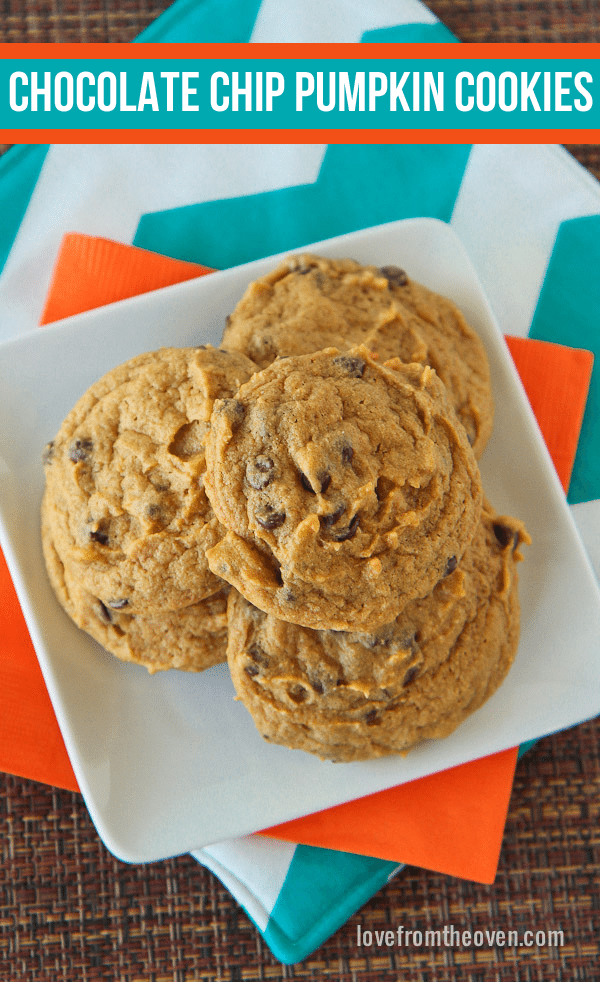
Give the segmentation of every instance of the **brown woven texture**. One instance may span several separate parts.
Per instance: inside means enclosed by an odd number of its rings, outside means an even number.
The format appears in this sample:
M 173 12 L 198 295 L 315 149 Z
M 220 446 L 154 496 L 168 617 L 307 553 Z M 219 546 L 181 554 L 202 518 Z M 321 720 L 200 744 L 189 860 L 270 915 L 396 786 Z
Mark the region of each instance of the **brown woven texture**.
M 269 952 L 249 919 L 218 880 L 187 856 L 149 865 L 130 866 L 115 860 L 100 842 L 80 796 L 7 775 L 0 775 L 0 982 L 97 982 L 189 982 L 328 979 L 343 982 L 447 982 L 595 982 L 600 979 L 600 724 L 595 721 L 544 739 L 519 762 L 496 882 L 491 888 L 408 867 L 400 873 L 312 956 L 292 967 L 282 966 Z M 428 5 L 463 42 L 600 41 L 600 10 L 597 2 L 436 0 Z M 0 42 L 129 42 L 167 7 L 166 2 L 99 0 L 0 0 Z M 359 947 L 356 931 L 396 931 L 400 925 L 406 930 L 517 931 L 521 940 L 527 932 L 563 931 L 564 944 L 556 946 L 420 945 Z M 568 147 L 590 171 L 600 178 L 600 152 L 596 145 Z

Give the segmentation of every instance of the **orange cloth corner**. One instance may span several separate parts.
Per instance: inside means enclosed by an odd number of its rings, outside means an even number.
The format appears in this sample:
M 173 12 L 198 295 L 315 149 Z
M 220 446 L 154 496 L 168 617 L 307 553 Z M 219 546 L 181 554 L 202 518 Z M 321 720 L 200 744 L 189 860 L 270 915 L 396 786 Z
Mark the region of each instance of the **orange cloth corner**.
M 270 829 L 260 833 L 297 842 L 406 862 L 485 883 L 494 881 L 516 761 L 516 748 Z M 77 791 L 77 785 L 4 560 L 0 555 L 0 619 L 2 623 L 0 650 L 0 767 L 6 771 Z M 73 234 L 63 240 L 42 319 L 44 323 L 210 272 L 207 268 L 179 261 L 105 239 Z M 542 342 L 517 339 L 511 350 L 547 442 L 559 448 L 561 478 L 565 487 L 575 453 L 591 369 L 590 354 Z M 529 358 L 529 345 L 542 346 L 547 360 L 542 376 L 539 371 L 539 354 Z M 568 388 L 547 389 L 547 376 L 572 379 Z
M 40 323 L 45 324 L 94 308 L 200 276 L 213 271 L 196 264 L 168 258 L 152 252 L 106 239 L 78 234 L 67 234 L 63 238 Z
M 594 357 L 592 352 L 582 349 L 575 349 L 535 339 L 506 336 L 506 341 L 527 393 L 528 397 L 565 492 L 568 488 L 572 471 L 592 372 Z
M 483 883 L 493 884 L 496 873 L 518 752 L 516 748 L 483 758 L 265 830 L 261 834 L 293 842 L 352 852 L 416 866 Z

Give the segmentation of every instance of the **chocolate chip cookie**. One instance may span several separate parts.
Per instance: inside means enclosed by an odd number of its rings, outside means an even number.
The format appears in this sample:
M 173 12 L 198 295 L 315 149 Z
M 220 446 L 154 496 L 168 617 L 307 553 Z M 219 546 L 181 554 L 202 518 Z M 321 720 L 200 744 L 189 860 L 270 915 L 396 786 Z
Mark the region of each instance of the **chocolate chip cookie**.
M 447 736 L 494 692 L 506 675 L 515 656 L 519 632 L 519 608 L 516 564 L 521 558 L 520 545 L 530 541 L 522 523 L 507 516 L 497 516 L 486 501 L 476 533 L 460 564 L 451 569 L 427 597 L 411 601 L 395 621 L 369 633 L 317 631 L 287 623 L 254 607 L 235 591 L 231 591 L 228 610 L 229 623 L 228 662 L 236 691 L 265 739 L 336 761 L 361 760 L 404 751 L 424 739 Z
M 225 346 L 241 351 L 263 368 L 277 357 L 311 352 L 330 346 L 342 349 L 363 343 L 381 362 L 397 356 L 404 362 L 418 362 L 432 366 L 449 390 L 454 407 L 465 428 L 476 455 L 480 457 L 492 431 L 494 410 L 488 360 L 483 344 L 455 304 L 411 279 L 397 266 L 363 266 L 351 260 L 332 260 L 312 255 L 298 255 L 285 260 L 274 271 L 251 284 L 229 318 L 223 337 Z
M 262 610 L 305 627 L 369 631 L 392 621 L 410 600 L 427 595 L 461 557 L 476 531 L 483 496 L 478 466 L 463 428 L 436 373 L 426 365 L 393 362 L 393 367 L 380 366 L 363 347 L 341 352 L 333 348 L 311 354 L 279 359 L 244 383 L 233 399 L 216 400 L 206 441 L 205 491 L 226 534 L 206 552 L 210 568 Z
M 186 608 L 146 616 L 127 613 L 127 607 L 109 607 L 81 586 L 80 579 L 62 561 L 50 535 L 48 525 L 44 524 L 43 549 L 50 580 L 59 602 L 75 624 L 120 660 L 145 666 L 150 673 L 171 669 L 199 672 L 226 660 L 227 633 L 227 587 L 203 600 Z
M 46 489 L 43 519 L 66 567 L 106 609 L 148 615 L 190 606 L 221 589 L 223 583 L 208 568 L 204 551 L 219 540 L 219 527 L 203 488 L 205 465 L 204 440 L 215 398 L 230 395 L 251 376 L 256 366 L 241 354 L 206 348 L 165 348 L 133 358 L 98 380 L 72 408 L 45 454 Z

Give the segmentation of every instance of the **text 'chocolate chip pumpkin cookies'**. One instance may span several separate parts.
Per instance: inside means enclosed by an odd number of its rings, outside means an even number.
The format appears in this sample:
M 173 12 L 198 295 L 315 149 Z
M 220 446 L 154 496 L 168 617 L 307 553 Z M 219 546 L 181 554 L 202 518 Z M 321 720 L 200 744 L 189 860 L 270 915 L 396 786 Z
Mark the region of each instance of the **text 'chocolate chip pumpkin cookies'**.
M 319 631 L 296 626 L 258 610 L 235 591 L 231 591 L 228 609 L 229 626 L 228 661 L 236 691 L 264 739 L 336 761 L 362 760 L 404 751 L 424 739 L 446 737 L 499 687 L 514 660 L 519 636 L 519 610 L 516 563 L 522 558 L 518 547 L 530 540 L 521 523 L 506 516 L 499 517 L 486 502 L 477 531 L 460 565 L 439 582 L 428 596 L 410 602 L 396 620 L 372 633 Z
M 393 361 L 384 367 L 373 360 L 363 346 L 343 353 L 334 348 L 306 355 L 278 359 L 241 386 L 234 399 L 216 400 L 206 441 L 206 492 L 226 535 L 206 552 L 210 568 L 262 610 L 297 624 L 317 629 L 370 630 L 393 620 L 410 600 L 426 595 L 462 557 L 479 522 L 482 494 L 479 470 L 467 436 L 436 373 L 427 366 Z
M 364 266 L 350 259 L 336 260 L 305 254 L 286 259 L 274 271 L 252 283 L 229 317 L 223 337 L 224 347 L 241 351 L 263 368 L 277 357 L 308 353 L 332 346 L 343 349 L 363 343 L 381 363 L 396 356 L 404 362 L 419 362 L 433 367 L 448 389 L 451 400 L 479 459 L 492 432 L 494 408 L 487 354 L 481 340 L 452 301 L 416 282 L 397 266 Z

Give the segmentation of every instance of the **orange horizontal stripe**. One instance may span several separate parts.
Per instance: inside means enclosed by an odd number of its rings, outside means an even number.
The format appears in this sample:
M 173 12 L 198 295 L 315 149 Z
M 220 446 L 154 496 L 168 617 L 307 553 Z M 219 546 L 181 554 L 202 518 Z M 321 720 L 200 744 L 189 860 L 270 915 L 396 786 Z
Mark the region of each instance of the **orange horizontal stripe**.
M 341 129 L 337 130 L 317 129 L 232 129 L 193 130 L 189 129 L 22 129 L 0 130 L 0 143 L 54 144 L 168 144 L 172 143 L 191 144 L 433 144 L 527 144 L 561 143 L 600 144 L 600 129 L 419 129 L 401 130 L 375 129 Z
M 600 43 L 460 43 L 246 43 L 30 43 L 0 44 L 0 57 L 14 59 L 76 59 L 106 59 L 125 58 L 129 59 L 168 58 L 276 58 L 280 59 L 309 58 L 357 58 L 396 58 L 401 54 L 403 58 L 453 59 L 459 60 L 501 58 L 529 59 L 546 58 L 552 59 L 565 58 L 588 59 L 600 58 Z

